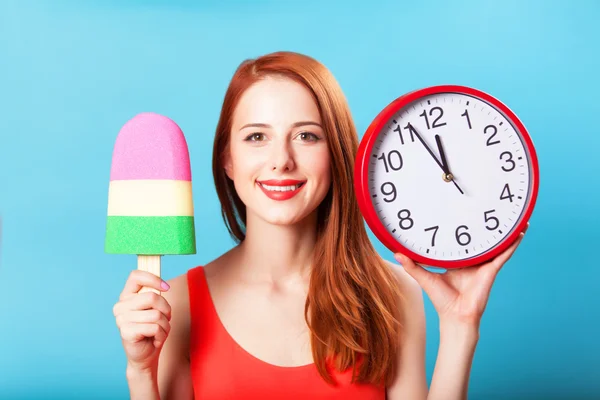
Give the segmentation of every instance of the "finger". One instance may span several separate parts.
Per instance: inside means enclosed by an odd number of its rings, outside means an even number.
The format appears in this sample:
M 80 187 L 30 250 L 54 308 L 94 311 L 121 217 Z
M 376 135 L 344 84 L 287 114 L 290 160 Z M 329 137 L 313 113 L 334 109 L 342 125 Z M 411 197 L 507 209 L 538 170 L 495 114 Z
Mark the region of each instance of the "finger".
M 133 270 L 130 274 L 128 279 L 121 294 L 120 299 L 124 299 L 130 295 L 138 293 L 142 287 L 149 287 L 161 291 L 166 291 L 170 288 L 167 283 L 159 277 L 147 271 L 137 270 Z
M 492 263 L 496 270 L 497 271 L 507 262 L 514 253 L 524 237 L 523 231 L 514 242 L 505 250 L 493 259 Z
M 413 277 L 419 284 L 422 288 L 426 290 L 438 279 L 440 275 L 432 273 L 417 265 L 413 260 L 406 256 L 401 253 L 395 253 L 394 258 L 403 266 L 407 273 Z
M 155 289 L 159 291 L 166 291 L 170 288 L 167 282 L 166 282 L 158 276 L 150 272 L 141 270 L 132 270 L 123 290 L 122 295 L 124 297 L 129 295 L 138 293 L 142 288 L 151 288 Z
M 144 336 L 136 330 L 136 326 L 141 326 L 142 334 L 147 329 L 147 325 L 158 325 L 165 334 L 167 335 L 163 337 L 159 333 L 159 337 L 155 337 L 155 341 L 162 342 L 168 335 L 171 329 L 171 326 L 166 317 L 162 315 L 158 317 L 151 315 L 144 315 L 142 314 L 152 312 L 152 310 L 148 310 L 144 311 L 139 311 L 133 312 L 128 315 L 120 315 L 117 319 L 117 325 L 119 328 L 124 339 L 132 341 L 138 341 L 147 336 Z M 139 322 L 141 321 L 152 321 L 150 322 Z M 136 337 L 136 331 L 138 335 Z
M 120 327 L 126 324 L 131 323 L 159 323 L 167 332 L 170 328 L 170 324 L 168 318 L 164 314 L 157 310 L 145 310 L 141 311 L 131 311 L 125 314 L 121 314 L 116 318 L 117 326 Z
M 148 310 L 153 309 L 157 310 L 166 316 L 168 320 L 171 320 L 172 314 L 171 306 L 165 298 L 153 292 L 146 292 L 142 293 L 136 294 L 116 304 L 113 311 L 115 316 L 132 311 Z
M 154 323 L 127 323 L 121 329 L 121 336 L 123 340 L 134 343 L 145 339 L 146 338 L 154 338 L 154 342 L 164 343 L 168 335 L 161 325 Z
M 153 292 L 145 292 L 135 296 L 131 302 L 132 310 L 145 310 L 154 309 L 159 311 L 162 313 L 170 320 L 172 315 L 172 310 L 170 305 L 164 297 L 157 294 Z

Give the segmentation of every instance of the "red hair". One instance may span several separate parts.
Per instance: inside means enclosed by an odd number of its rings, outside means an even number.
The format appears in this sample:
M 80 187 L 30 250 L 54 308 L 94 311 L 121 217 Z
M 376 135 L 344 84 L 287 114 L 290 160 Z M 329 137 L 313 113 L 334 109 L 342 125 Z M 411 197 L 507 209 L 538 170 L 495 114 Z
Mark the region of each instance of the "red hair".
M 318 209 L 318 232 L 308 294 L 305 306 L 305 319 L 310 330 L 313 359 L 320 374 L 328 383 L 334 383 L 326 368 L 328 359 L 335 359 L 334 366 L 340 372 L 350 367 L 354 368 L 353 381 L 390 385 L 395 373 L 400 333 L 400 293 L 395 275 L 385 261 L 379 257 L 368 237 L 353 190 L 353 177 L 354 161 L 358 146 L 358 137 L 345 96 L 334 77 L 327 68 L 313 58 L 295 52 L 276 52 L 242 62 L 234 74 L 225 95 L 215 137 L 213 151 L 213 176 L 222 209 L 222 216 L 232 237 L 239 243 L 245 239 L 246 208 L 237 194 L 233 183 L 225 173 L 222 161 L 228 146 L 234 110 L 243 92 L 254 83 L 268 76 L 284 76 L 302 84 L 310 90 L 318 107 L 331 155 L 332 183 L 328 193 Z

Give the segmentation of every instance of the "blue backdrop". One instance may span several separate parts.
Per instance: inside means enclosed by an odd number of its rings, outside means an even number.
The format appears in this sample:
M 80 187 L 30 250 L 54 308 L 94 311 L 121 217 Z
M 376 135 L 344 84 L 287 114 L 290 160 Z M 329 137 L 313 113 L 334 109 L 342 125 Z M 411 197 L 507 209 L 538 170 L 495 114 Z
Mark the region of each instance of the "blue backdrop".
M 0 303 L 0 398 L 128 399 L 124 354 L 111 310 L 131 269 L 136 268 L 136 256 L 107 255 L 103 252 L 109 170 L 116 133 L 129 118 L 142 111 L 153 111 L 172 117 L 186 133 L 192 162 L 198 255 L 164 258 L 163 276 L 169 279 L 220 255 L 233 245 L 222 222 L 211 173 L 212 141 L 223 95 L 236 66 L 244 59 L 277 50 L 305 52 L 323 62 L 335 75 L 346 94 L 361 136 L 372 119 L 384 106 L 403 93 L 426 86 L 447 83 L 474 86 L 504 101 L 525 123 L 537 148 L 541 172 L 539 199 L 525 241 L 497 278 L 483 322 L 471 376 L 470 399 L 600 399 L 599 284 L 595 251 L 598 241 L 600 186 L 598 163 L 600 102 L 599 3 L 592 1 L 429 1 L 425 2 L 371 1 L 223 1 L 215 0 L 63 1 L 0 0 L 0 213 L 2 217 L 0 284 L 4 298 Z M 427 299 L 427 373 L 430 380 L 438 346 L 437 315 Z M 371 236 L 382 256 L 393 261 L 391 254 Z

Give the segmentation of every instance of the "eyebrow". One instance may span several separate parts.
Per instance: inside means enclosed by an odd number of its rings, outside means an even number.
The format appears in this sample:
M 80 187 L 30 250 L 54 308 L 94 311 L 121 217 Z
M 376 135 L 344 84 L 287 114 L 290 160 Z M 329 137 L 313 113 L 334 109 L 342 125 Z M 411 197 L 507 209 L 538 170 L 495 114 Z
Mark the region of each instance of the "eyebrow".
M 319 123 L 312 121 L 300 121 L 293 124 L 292 123 L 292 127 L 295 128 L 308 125 L 313 125 L 322 128 L 322 127 Z M 260 123 L 250 123 L 245 125 L 240 128 L 240 131 L 244 129 L 249 127 L 266 128 L 272 128 L 272 126 L 268 124 Z

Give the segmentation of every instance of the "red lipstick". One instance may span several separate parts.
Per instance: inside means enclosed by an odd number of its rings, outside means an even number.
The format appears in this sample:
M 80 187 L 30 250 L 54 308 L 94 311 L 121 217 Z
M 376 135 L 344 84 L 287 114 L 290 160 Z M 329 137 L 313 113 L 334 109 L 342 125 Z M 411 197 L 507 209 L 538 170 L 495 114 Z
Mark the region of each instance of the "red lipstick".
M 257 181 L 258 185 L 265 194 L 270 198 L 277 201 L 282 201 L 290 199 L 294 197 L 304 186 L 305 181 L 288 179 L 280 180 L 275 180 L 271 180 Z M 277 191 L 279 190 L 270 190 L 264 187 L 263 184 L 270 186 L 292 186 L 298 185 L 300 186 L 293 190 Z

